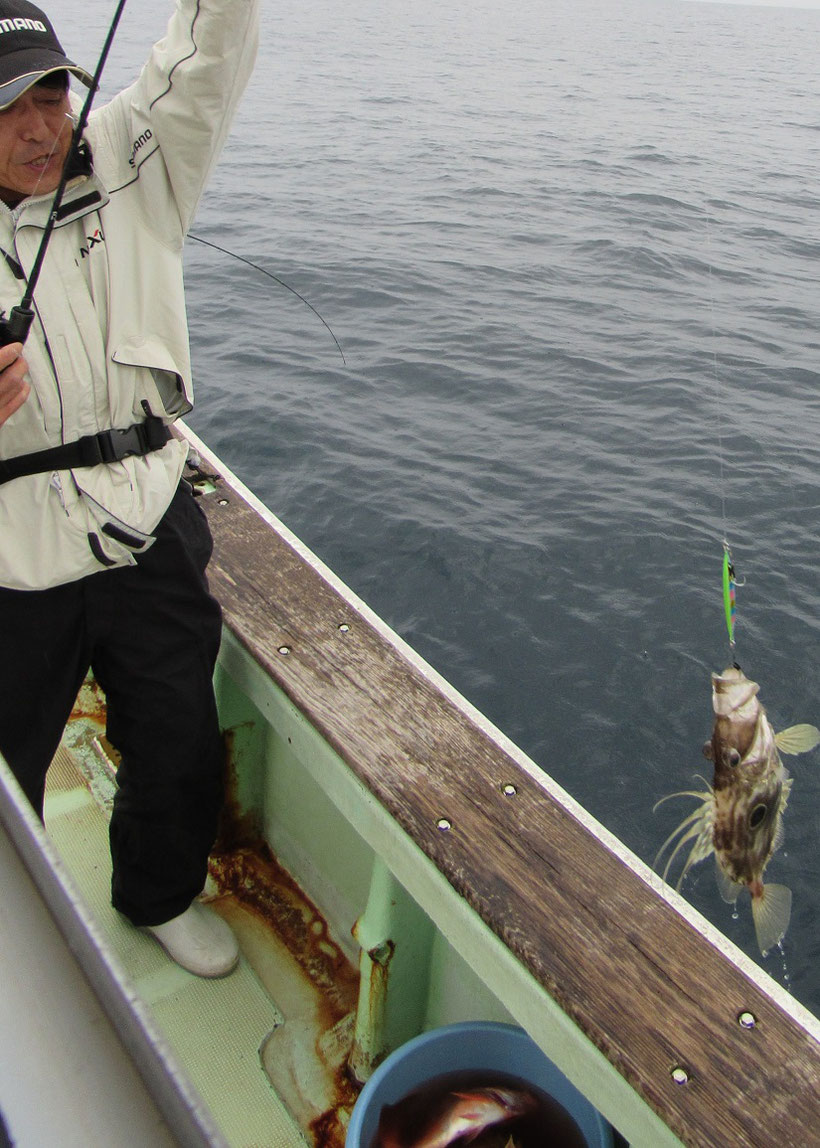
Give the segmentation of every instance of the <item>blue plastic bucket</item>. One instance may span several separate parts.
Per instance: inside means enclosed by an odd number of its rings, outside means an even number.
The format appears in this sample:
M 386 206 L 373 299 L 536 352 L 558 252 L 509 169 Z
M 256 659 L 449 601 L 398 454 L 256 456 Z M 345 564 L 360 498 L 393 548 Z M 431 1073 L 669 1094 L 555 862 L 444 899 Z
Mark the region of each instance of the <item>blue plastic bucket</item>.
M 540 1089 L 564 1108 L 574 1120 L 590 1148 L 612 1148 L 613 1140 L 611 1128 L 601 1115 L 542 1052 L 523 1029 L 515 1026 L 490 1022 L 466 1022 L 440 1028 L 420 1035 L 393 1052 L 377 1069 L 364 1087 L 354 1107 L 345 1142 L 346 1148 L 369 1148 L 377 1130 L 382 1107 L 395 1103 L 426 1083 L 446 1073 L 462 1071 L 495 1071 L 516 1076 Z

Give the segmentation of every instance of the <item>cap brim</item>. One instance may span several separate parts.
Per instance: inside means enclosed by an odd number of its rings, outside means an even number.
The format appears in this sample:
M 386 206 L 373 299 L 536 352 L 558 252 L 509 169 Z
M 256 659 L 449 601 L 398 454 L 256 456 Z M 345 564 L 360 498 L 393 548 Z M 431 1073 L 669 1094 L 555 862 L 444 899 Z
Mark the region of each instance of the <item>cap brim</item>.
M 89 88 L 93 85 L 93 77 L 83 69 L 64 58 L 57 57 L 52 53 L 52 58 L 60 59 L 59 63 L 44 63 L 40 68 L 35 62 L 29 71 L 4 84 L 0 84 L 0 110 L 4 109 L 10 105 L 32 86 L 36 84 L 46 76 L 59 71 L 67 71 L 73 75 Z

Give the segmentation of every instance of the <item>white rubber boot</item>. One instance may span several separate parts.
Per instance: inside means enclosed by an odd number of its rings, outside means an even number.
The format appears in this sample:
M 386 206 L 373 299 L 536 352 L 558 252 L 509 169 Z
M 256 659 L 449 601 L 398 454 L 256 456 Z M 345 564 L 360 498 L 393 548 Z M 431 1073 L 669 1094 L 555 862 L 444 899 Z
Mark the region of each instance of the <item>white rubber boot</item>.
M 184 969 L 200 977 L 213 978 L 225 976 L 235 968 L 239 959 L 239 949 L 235 936 L 227 923 L 213 911 L 198 901 L 194 901 L 182 914 L 161 925 L 147 927 L 147 931 L 159 942 L 173 960 Z

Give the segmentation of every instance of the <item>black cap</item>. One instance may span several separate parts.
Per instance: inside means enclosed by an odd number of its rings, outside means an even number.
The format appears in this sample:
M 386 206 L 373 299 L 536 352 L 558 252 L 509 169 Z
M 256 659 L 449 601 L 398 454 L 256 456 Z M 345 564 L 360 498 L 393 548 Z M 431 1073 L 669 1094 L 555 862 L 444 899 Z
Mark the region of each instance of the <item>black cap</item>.
M 52 71 L 68 70 L 90 88 L 94 80 L 89 74 L 66 57 L 47 17 L 40 9 L 25 0 L 0 0 L 0 109 L 5 108 L 16 100 L 30 87 Z

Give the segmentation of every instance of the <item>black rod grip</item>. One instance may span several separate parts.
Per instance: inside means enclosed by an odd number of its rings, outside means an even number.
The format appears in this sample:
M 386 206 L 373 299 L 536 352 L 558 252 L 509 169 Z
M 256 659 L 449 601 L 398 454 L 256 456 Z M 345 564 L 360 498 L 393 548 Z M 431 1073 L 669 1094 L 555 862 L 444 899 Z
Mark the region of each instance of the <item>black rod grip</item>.
M 34 317 L 33 309 L 17 305 L 12 310 L 8 318 L 0 320 L 0 345 L 4 346 L 16 342 L 25 343 Z

